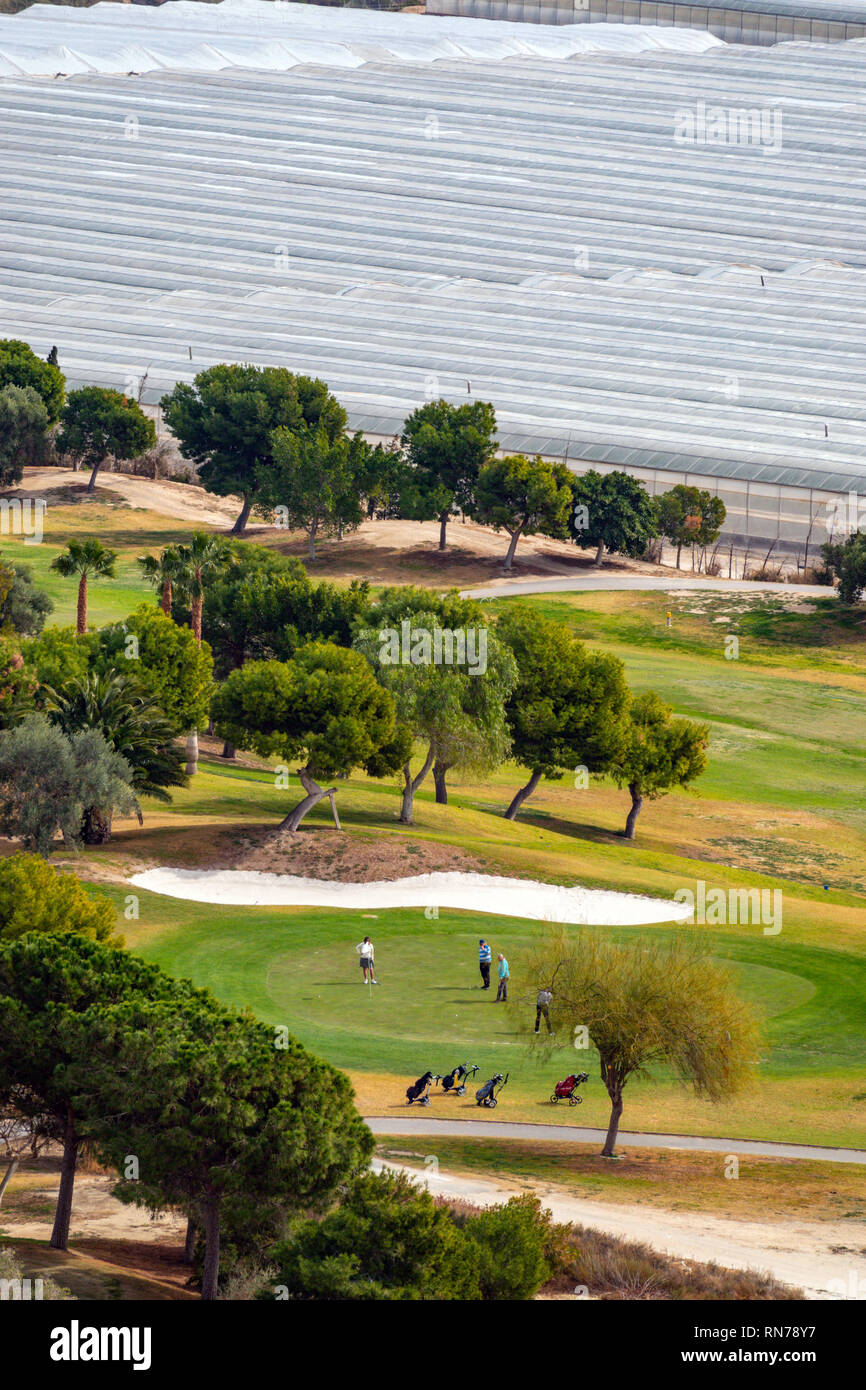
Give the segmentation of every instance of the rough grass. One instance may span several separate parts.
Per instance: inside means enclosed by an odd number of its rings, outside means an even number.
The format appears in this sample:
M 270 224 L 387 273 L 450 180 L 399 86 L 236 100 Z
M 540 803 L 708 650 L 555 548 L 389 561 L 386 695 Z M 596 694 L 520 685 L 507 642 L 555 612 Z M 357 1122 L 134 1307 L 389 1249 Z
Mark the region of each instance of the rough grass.
M 604 1300 L 774 1301 L 805 1300 L 804 1293 L 759 1272 L 728 1269 L 713 1263 L 675 1260 L 639 1242 L 627 1242 L 581 1226 L 572 1226 L 569 1241 L 573 1253 L 565 1268 L 546 1286 L 544 1293 L 553 1294 L 585 1289 L 588 1295 Z
M 0 560 L 28 567 L 35 583 L 49 594 L 56 608 L 47 621 L 51 624 L 64 625 L 74 623 L 76 618 L 77 580 L 64 578 L 50 570 L 52 560 L 64 550 L 68 540 L 85 534 L 98 537 L 106 547 L 117 550 L 119 555 L 115 579 L 91 579 L 88 586 L 88 623 L 95 627 L 122 620 L 143 601 L 153 597 L 153 589 L 142 580 L 136 560 L 139 555 L 158 552 L 163 546 L 186 541 L 194 525 L 129 506 L 108 491 L 97 488 L 95 500 L 74 505 L 53 504 L 50 496 L 44 519 L 44 539 L 39 545 L 32 545 L 5 535 L 0 538 Z
M 739 1156 L 736 1181 L 730 1178 L 727 1154 L 662 1149 L 644 1150 L 621 1145 L 616 1164 L 600 1157 L 600 1144 L 513 1139 L 427 1135 L 416 1140 L 406 1135 L 379 1138 L 376 1152 L 383 1159 L 422 1169 L 434 1157 L 447 1172 L 555 1188 L 558 1195 L 684 1212 L 694 1211 L 728 1219 L 850 1221 L 852 1238 L 858 1240 L 866 1212 L 866 1193 L 862 1169 L 856 1165 L 812 1161 Z M 572 1123 L 580 1123 L 580 1111 L 571 1110 Z

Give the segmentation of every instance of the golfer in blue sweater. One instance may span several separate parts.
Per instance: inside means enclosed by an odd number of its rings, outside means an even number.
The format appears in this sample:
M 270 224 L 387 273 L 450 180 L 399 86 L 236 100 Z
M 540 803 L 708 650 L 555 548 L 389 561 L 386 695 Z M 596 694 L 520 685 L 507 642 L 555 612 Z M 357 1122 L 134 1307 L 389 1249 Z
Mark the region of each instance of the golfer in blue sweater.
M 491 948 L 484 938 L 479 939 L 479 967 L 483 982 L 482 989 L 486 990 L 490 988 L 490 972 L 492 956 Z
M 508 962 L 504 955 L 501 952 L 498 956 L 497 974 L 499 982 L 497 996 L 495 1002 L 507 1002 L 507 987 L 510 972 Z

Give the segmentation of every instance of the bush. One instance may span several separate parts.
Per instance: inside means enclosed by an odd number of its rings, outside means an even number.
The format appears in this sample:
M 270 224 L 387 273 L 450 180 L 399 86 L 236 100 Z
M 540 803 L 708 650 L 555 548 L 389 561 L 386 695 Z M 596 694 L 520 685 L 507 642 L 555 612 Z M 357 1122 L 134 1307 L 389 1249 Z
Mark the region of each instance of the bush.
M 9 587 L 0 604 L 0 625 L 9 625 L 16 633 L 29 637 L 34 637 L 41 633 L 47 616 L 53 611 L 54 605 L 49 595 L 34 584 L 28 567 L 17 564 L 7 571 Z
M 538 1198 L 528 1194 L 509 1200 L 505 1205 L 490 1208 L 468 1219 L 463 1228 L 465 1235 L 477 1245 L 479 1253 L 479 1280 L 482 1298 L 486 1300 L 530 1300 L 551 1276 L 554 1267 L 548 1257 L 553 1237 L 553 1229 L 549 1212 L 543 1212 Z
M 788 582 L 792 584 L 833 586 L 833 574 L 822 565 L 814 566 L 810 565 L 792 572 L 787 576 Z
M 271 1252 L 279 1271 L 274 1282 L 295 1299 L 384 1301 L 479 1299 L 478 1245 L 466 1239 L 444 1207 L 402 1173 L 368 1173 L 356 1179 L 346 1191 L 339 1207 L 319 1221 L 305 1221 L 296 1228 L 293 1238 Z M 274 1298 L 274 1287 L 262 1291 L 261 1298 Z
M 782 561 L 772 565 L 764 563 L 760 567 L 747 569 L 743 576 L 745 580 L 764 582 L 786 582 L 787 578 L 785 567 Z
M 89 893 L 74 875 L 57 871 L 38 856 L 18 853 L 0 861 L 0 940 L 15 939 L 26 932 L 77 933 L 106 944 L 119 944 L 119 939 L 113 937 L 116 910 L 106 897 Z
M 0 830 L 8 836 L 21 839 L 26 847 L 46 856 L 51 852 L 58 829 L 66 846 L 78 846 L 86 816 L 110 827 L 112 815 L 138 812 L 138 805 L 131 788 L 132 772 L 126 760 L 111 747 L 97 730 L 84 730 L 69 738 L 40 714 L 31 714 L 17 727 L 0 733 Z
M 838 595 L 841 602 L 852 605 L 859 602 L 866 588 L 866 532 L 857 531 L 847 535 L 843 541 L 826 543 L 821 546 L 821 555 L 831 579 L 838 579 Z

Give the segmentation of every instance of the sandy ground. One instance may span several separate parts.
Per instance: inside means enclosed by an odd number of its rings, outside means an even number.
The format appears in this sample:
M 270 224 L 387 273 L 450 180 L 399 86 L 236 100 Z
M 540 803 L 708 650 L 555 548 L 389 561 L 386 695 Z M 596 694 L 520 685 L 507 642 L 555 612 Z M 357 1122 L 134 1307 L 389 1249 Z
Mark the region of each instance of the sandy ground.
M 113 1176 L 78 1173 L 75 1180 L 70 1238 L 72 1244 L 79 1238 L 121 1239 L 130 1241 L 182 1245 L 185 1237 L 186 1220 L 171 1213 L 162 1213 L 153 1218 L 145 1209 L 123 1204 L 110 1194 L 116 1180 Z M 57 1192 L 57 1179 L 48 1175 L 44 1186 L 27 1184 L 26 1202 L 7 1200 L 0 1210 L 0 1230 L 15 1237 L 46 1241 L 50 1238 Z M 20 1178 L 11 1181 L 7 1198 L 18 1197 Z M 28 1208 L 31 1204 L 40 1206 L 40 1215 L 28 1216 Z M 51 1206 L 51 1215 L 41 1215 L 41 1206 Z
M 189 901 L 246 906 L 310 906 L 340 908 L 434 907 L 471 910 L 535 920 L 585 925 L 629 925 L 684 920 L 690 913 L 689 905 L 664 899 L 488 875 L 451 872 L 418 875 L 397 880 L 360 883 L 318 880 L 287 875 L 231 870 L 195 870 L 155 868 L 134 875 L 128 880 L 133 886 Z
M 793 596 L 786 606 L 787 611 L 802 612 L 812 611 L 812 606 L 802 602 L 803 598 L 825 598 L 833 596 L 834 589 L 820 585 L 791 585 L 783 582 L 718 578 L 701 575 L 678 575 L 667 568 L 659 572 L 659 567 L 647 567 L 643 573 L 627 573 L 620 569 L 615 573 L 607 573 L 604 569 L 585 571 L 579 575 L 566 578 L 556 576 L 546 580 L 511 580 L 503 576 L 484 586 L 463 590 L 463 597 L 479 599 L 500 597 L 504 594 L 519 595 L 556 592 L 630 590 L 668 593 L 717 593 L 744 594 L 752 592 Z
M 97 479 L 97 488 L 109 491 L 132 507 L 145 509 L 161 515 L 195 523 L 205 527 L 226 528 L 232 525 L 240 510 L 240 501 L 233 498 L 220 498 L 208 493 L 202 487 L 163 480 L 155 481 L 142 477 L 100 470 Z M 73 495 L 63 499 L 68 503 L 79 491 L 84 499 L 90 472 L 53 467 L 28 468 L 17 491 L 26 496 L 37 497 L 58 489 Z M 9 489 L 9 495 L 14 496 L 16 491 Z
M 374 584 L 425 582 L 441 586 L 500 581 L 504 576 L 502 566 L 508 543 L 508 536 L 457 518 L 449 525 L 447 550 L 438 551 L 439 522 L 369 521 L 343 539 L 319 542 L 314 569 L 332 577 L 349 579 L 362 575 Z M 121 503 L 205 528 L 229 531 L 240 512 L 240 498 L 220 498 L 195 485 L 117 473 L 102 469 L 97 478 L 97 489 L 114 494 Z M 516 579 L 549 575 L 565 579 L 583 574 L 597 575 L 591 551 L 580 551 L 570 542 L 529 535 L 521 539 L 515 557 L 513 574 Z M 18 489 L 7 489 L 7 495 L 45 496 L 61 505 L 85 501 L 89 472 L 55 467 L 28 468 Z M 245 535 L 275 546 L 281 552 L 307 559 L 307 538 L 300 533 L 290 533 L 252 519 Z M 679 573 L 671 566 L 661 567 L 621 557 L 606 559 L 603 574 L 660 575 Z
M 657 1250 L 677 1258 L 714 1262 L 726 1267 L 764 1272 L 816 1299 L 866 1299 L 866 1250 L 851 1248 L 852 1228 L 844 1223 L 776 1222 L 735 1221 L 711 1216 L 636 1208 L 565 1196 L 556 1188 L 539 1185 L 514 1186 L 485 1179 L 405 1168 L 409 1174 L 436 1195 L 461 1198 L 481 1206 L 503 1201 L 528 1190 L 536 1192 L 558 1221 L 584 1225 L 624 1239 L 646 1243 Z M 375 1159 L 374 1166 L 396 1169 L 401 1166 Z
M 478 857 L 453 846 L 391 834 L 387 838 L 352 835 L 316 826 L 315 831 L 284 832 L 278 831 L 250 831 L 239 838 L 236 831 L 227 836 L 218 855 L 210 859 L 197 861 L 197 867 L 206 867 L 297 875 L 303 878 L 362 884 L 442 871 L 485 872 L 485 866 Z

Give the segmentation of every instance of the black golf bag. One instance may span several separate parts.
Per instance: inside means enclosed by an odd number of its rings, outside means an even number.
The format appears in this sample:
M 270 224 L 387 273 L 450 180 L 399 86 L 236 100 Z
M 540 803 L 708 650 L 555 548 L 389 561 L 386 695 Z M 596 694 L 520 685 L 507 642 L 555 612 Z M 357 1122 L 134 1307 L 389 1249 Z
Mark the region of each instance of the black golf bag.
M 488 1080 L 476 1093 L 476 1105 L 491 1108 L 497 1106 L 497 1094 L 507 1083 L 509 1075 L 496 1074 L 492 1079 Z
M 476 1064 L 460 1064 L 442 1077 L 442 1089 L 446 1094 L 452 1091 L 459 1096 L 464 1096 L 466 1089 L 466 1079 L 475 1075 L 479 1069 Z
M 424 1105 L 430 1105 L 429 1089 L 432 1083 L 440 1079 L 428 1070 L 414 1083 L 406 1089 L 407 1104 L 418 1103 Z

